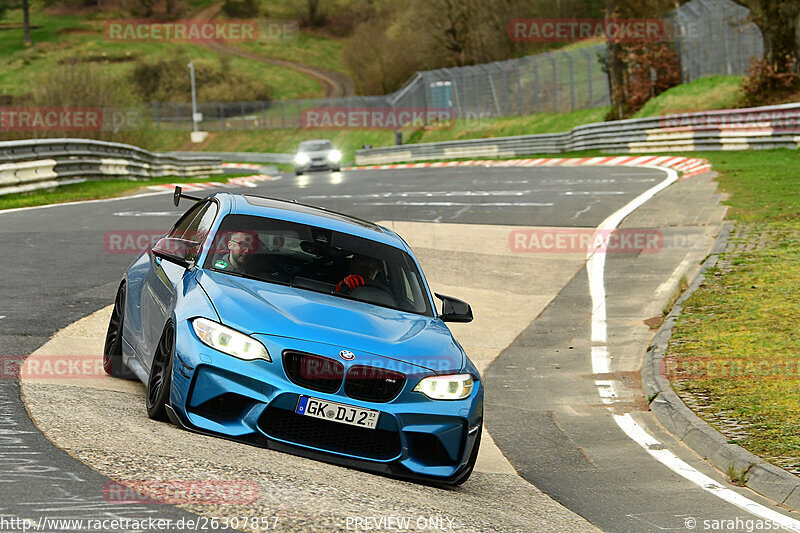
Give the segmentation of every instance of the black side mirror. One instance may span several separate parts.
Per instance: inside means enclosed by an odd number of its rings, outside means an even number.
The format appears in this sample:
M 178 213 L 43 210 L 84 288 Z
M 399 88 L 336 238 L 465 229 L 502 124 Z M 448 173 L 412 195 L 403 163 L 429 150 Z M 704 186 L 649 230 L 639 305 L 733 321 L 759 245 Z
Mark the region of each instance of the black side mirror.
M 151 250 L 153 255 L 177 264 L 185 268 L 189 268 L 197 257 L 199 251 L 200 243 L 180 238 L 175 238 L 165 237 L 158 240 Z
M 459 322 L 471 322 L 473 319 L 473 314 L 469 304 L 461 300 L 436 293 L 433 294 L 442 301 L 442 313 L 438 316 L 442 321 Z

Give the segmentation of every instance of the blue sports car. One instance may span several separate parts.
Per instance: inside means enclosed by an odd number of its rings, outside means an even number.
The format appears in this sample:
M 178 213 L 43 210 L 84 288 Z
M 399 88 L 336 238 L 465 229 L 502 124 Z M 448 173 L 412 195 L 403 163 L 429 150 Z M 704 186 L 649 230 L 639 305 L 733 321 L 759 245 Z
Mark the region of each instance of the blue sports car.
M 472 321 L 472 309 L 463 301 L 436 294 L 443 304 L 440 314 L 419 265 L 407 243 L 392 230 L 354 217 L 303 204 L 257 196 L 219 193 L 203 198 L 190 197 L 175 189 L 175 205 L 184 197 L 196 201 L 167 234 L 139 255 L 126 272 L 119 287 L 105 343 L 104 366 L 112 376 L 140 379 L 147 386 L 146 405 L 150 418 L 169 420 L 188 429 L 343 465 L 445 484 L 461 484 L 471 475 L 478 454 L 483 416 L 483 386 L 478 372 L 444 322 Z

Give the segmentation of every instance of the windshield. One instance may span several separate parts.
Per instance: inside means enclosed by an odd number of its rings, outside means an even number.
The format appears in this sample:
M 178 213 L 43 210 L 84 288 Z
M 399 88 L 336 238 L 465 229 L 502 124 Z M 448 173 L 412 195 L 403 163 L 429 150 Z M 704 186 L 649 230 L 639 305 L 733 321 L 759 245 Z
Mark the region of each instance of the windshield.
M 301 143 L 298 149 L 298 152 L 309 151 L 321 151 L 332 150 L 334 145 L 329 141 L 311 141 L 307 142 Z
M 380 306 L 432 317 L 432 311 L 423 282 L 414 262 L 406 252 L 378 242 L 323 228 L 251 215 L 228 215 L 222 222 L 204 266 L 205 268 L 225 273 L 361 301 Z

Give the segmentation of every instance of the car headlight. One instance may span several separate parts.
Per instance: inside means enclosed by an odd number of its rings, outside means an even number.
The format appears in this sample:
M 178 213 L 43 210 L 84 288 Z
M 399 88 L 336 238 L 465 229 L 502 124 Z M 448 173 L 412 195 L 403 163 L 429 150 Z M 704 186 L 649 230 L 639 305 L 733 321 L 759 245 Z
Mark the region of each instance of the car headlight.
M 336 163 L 340 161 L 342 157 L 342 153 L 338 150 L 331 150 L 328 155 L 328 159 L 332 162 Z
M 304 165 L 309 164 L 310 160 L 309 156 L 304 153 L 300 153 L 296 154 L 294 159 L 296 164 L 300 165 Z
M 192 321 L 193 329 L 202 342 L 210 347 L 237 358 L 245 360 L 251 360 L 262 359 L 271 362 L 271 358 L 265 346 L 257 340 L 247 335 L 205 318 L 197 318 Z
M 440 400 L 457 400 L 466 398 L 471 394 L 474 382 L 472 375 L 468 374 L 460 374 L 456 375 L 432 376 L 422 379 L 413 390 L 416 392 L 422 392 L 431 399 Z

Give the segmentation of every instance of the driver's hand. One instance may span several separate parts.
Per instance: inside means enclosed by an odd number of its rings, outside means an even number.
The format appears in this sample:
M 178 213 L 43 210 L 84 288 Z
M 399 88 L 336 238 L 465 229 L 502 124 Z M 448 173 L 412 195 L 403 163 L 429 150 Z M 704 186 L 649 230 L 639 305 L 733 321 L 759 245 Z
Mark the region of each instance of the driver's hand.
M 363 277 L 359 275 L 349 275 L 340 282 L 335 288 L 335 292 L 341 292 L 347 287 L 348 292 L 353 290 L 358 287 L 365 285 L 365 281 Z

